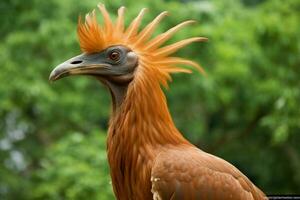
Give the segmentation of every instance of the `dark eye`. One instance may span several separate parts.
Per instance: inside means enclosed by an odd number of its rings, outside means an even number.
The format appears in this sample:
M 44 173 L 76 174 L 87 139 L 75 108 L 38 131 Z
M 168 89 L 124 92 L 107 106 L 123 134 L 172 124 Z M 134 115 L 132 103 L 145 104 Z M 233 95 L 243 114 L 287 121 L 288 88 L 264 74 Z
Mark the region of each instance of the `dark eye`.
M 113 60 L 111 61 L 115 61 L 115 62 L 120 60 L 120 52 L 115 50 L 113 51 L 111 51 L 108 56 L 109 56 L 109 59 Z

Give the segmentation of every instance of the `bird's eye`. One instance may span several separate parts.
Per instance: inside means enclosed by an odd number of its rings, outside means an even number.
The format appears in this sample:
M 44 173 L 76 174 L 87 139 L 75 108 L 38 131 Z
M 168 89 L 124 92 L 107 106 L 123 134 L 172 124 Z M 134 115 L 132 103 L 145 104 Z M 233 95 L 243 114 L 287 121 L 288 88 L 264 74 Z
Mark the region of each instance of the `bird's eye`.
M 120 52 L 119 52 L 115 50 L 110 52 L 108 57 L 110 57 L 108 58 L 115 62 L 119 61 L 120 59 Z

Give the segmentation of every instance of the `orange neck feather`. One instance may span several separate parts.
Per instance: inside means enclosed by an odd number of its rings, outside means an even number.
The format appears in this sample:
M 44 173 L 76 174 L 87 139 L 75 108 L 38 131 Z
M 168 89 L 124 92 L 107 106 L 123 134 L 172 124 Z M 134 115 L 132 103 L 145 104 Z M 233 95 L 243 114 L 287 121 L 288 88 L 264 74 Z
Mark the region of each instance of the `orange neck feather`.
M 188 143 L 179 132 L 176 128 L 170 115 L 167 105 L 165 96 L 156 77 L 147 71 L 147 80 L 140 72 L 133 81 L 129 84 L 126 96 L 121 106 L 115 110 L 111 119 L 107 144 L 108 156 L 114 190 L 118 198 L 122 198 L 131 197 L 132 194 L 139 195 L 147 194 L 151 195 L 150 191 L 151 187 L 150 182 L 151 166 L 159 148 L 164 145 L 171 144 Z M 134 187 L 141 184 L 146 186 L 145 191 L 141 191 L 141 187 Z M 143 68 L 139 66 L 142 70 L 151 70 L 148 68 Z M 146 198 L 143 195 L 140 199 Z M 140 188 L 137 192 L 135 188 Z

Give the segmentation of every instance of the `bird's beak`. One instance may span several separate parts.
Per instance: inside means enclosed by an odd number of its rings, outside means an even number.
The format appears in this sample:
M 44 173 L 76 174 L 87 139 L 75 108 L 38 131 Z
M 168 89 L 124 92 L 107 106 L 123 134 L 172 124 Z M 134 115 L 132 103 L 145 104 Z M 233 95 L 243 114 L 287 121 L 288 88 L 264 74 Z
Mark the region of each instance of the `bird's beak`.
M 101 75 L 106 74 L 107 69 L 109 69 L 110 65 L 102 62 L 100 61 L 103 60 L 102 56 L 98 54 L 82 54 L 77 56 L 76 56 L 58 65 L 51 73 L 49 77 L 49 80 L 54 81 L 70 75 Z

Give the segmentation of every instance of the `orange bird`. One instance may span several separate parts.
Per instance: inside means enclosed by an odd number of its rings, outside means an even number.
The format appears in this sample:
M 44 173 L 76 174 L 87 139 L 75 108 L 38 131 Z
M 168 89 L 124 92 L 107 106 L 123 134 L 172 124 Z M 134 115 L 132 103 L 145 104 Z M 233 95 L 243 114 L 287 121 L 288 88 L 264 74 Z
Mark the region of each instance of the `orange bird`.
M 83 54 L 72 58 L 59 65 L 51 72 L 50 77 L 52 81 L 71 75 L 89 75 L 95 77 L 105 85 L 111 93 L 113 108 L 109 125 L 107 144 L 107 150 L 114 193 L 118 200 L 162 200 L 225 199 L 244 200 L 253 199 L 257 200 L 266 198 L 263 192 L 254 185 L 250 180 L 231 164 L 222 159 L 207 153 L 197 148 L 184 138 L 175 126 L 167 106 L 166 99 L 161 87 L 167 87 L 171 73 L 185 72 L 190 74 L 190 71 L 182 66 L 191 66 L 202 72 L 202 68 L 193 61 L 178 57 L 170 57 L 174 52 L 191 43 L 205 41 L 207 38 L 199 37 L 188 38 L 170 45 L 162 46 L 172 35 L 182 28 L 193 23 L 193 21 L 186 21 L 153 38 L 151 36 L 161 20 L 166 16 L 168 12 L 163 12 L 139 32 L 138 29 L 146 9 L 142 9 L 138 15 L 126 29 L 124 23 L 124 7 L 119 8 L 117 20 L 113 22 L 103 4 L 99 4 L 98 7 L 103 16 L 104 22 L 103 26 L 97 23 L 95 11 L 87 14 L 84 22 L 79 18 L 77 30 L 80 44 Z

